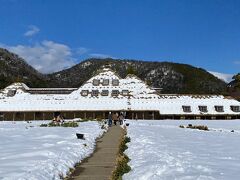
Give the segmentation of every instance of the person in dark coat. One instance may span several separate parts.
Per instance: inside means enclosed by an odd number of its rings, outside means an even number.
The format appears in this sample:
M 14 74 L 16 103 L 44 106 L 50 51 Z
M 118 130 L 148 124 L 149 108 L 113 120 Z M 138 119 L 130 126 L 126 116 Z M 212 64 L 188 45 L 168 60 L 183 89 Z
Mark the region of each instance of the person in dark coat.
M 112 116 L 111 112 L 109 112 L 108 119 L 108 125 L 111 126 L 112 124 Z

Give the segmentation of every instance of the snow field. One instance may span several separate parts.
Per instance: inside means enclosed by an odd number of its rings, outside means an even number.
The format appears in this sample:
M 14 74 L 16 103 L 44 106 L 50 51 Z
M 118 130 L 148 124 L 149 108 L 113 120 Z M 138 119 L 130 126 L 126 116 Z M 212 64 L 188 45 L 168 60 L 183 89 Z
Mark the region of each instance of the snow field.
M 0 180 L 17 180 L 15 179 L 23 180 L 39 180 L 60 179 L 60 176 L 65 176 L 69 170 L 69 168 L 73 168 L 75 164 L 88 156 L 94 151 L 95 139 L 103 134 L 103 132 L 99 123 L 94 121 L 88 122 L 83 122 L 79 123 L 79 127 L 74 128 L 54 127 L 39 127 L 39 125 L 47 121 L 32 121 L 32 123 L 22 122 L 0 122 Z M 76 132 L 80 133 L 84 133 L 85 140 L 76 139 Z
M 164 180 L 170 180 L 174 179 L 181 180 L 187 180 L 191 179 L 196 180 L 214 179 L 218 180 L 227 179 L 236 180 L 240 178 L 239 172 L 240 166 L 240 139 L 240 120 L 232 121 L 221 120 L 219 121 L 195 121 L 177 120 L 173 121 L 169 120 L 165 121 L 144 121 L 128 121 L 130 125 L 127 129 L 128 135 L 131 139 L 131 143 L 128 143 L 128 148 L 125 152 L 131 160 L 129 164 L 133 170 L 123 176 L 123 180 L 155 180 L 159 179 Z M 189 125 L 187 124 L 200 125 L 207 125 L 211 131 L 202 131 L 194 129 L 184 129 L 177 127 L 180 125 Z M 230 131 L 234 129 L 234 133 Z

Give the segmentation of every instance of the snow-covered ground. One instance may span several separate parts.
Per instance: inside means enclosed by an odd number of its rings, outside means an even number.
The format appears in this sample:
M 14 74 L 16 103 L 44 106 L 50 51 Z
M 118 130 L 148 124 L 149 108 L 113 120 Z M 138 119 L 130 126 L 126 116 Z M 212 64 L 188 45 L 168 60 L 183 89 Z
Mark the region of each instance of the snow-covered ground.
M 125 152 L 131 160 L 129 163 L 132 169 L 130 172 L 124 175 L 124 180 L 166 180 L 164 179 L 170 180 L 174 179 L 181 180 L 187 180 L 191 179 L 196 180 L 214 179 L 218 180 L 227 179 L 236 180 L 240 179 L 239 169 L 240 171 L 240 120 L 232 121 L 221 120 L 217 121 L 191 121 L 177 120 L 175 121 L 168 120 L 164 121 L 129 121 L 128 134 L 131 138 L 131 141 L 128 145 L 129 148 Z M 210 129 L 210 131 L 203 131 L 192 129 L 184 129 L 177 127 L 180 125 L 188 125 L 189 123 L 197 125 L 207 125 Z M 234 129 L 234 133 L 230 131 Z
M 32 121 L 32 123 L 20 122 L 0 122 L 0 180 L 14 180 L 18 179 L 25 180 L 42 180 L 59 179 L 61 175 L 65 176 L 69 169 L 73 167 L 78 162 L 88 156 L 93 152 L 95 144 L 95 139 L 100 136 L 103 132 L 98 122 L 81 122 L 78 127 L 74 128 L 54 127 L 39 127 L 39 124 L 43 123 L 43 121 Z M 84 133 L 85 140 L 76 139 L 76 132 L 80 133 Z

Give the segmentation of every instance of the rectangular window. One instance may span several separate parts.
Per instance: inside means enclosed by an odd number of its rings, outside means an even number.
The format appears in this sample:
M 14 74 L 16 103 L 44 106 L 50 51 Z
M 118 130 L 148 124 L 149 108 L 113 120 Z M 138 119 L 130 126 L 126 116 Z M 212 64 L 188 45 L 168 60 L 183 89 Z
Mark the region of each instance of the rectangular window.
M 184 112 L 191 112 L 191 106 L 182 106 Z
M 82 96 L 87 96 L 89 92 L 87 91 L 89 90 L 82 90 L 81 93 Z
M 15 95 L 16 94 L 16 90 L 9 90 L 7 94 L 8 97 L 11 97 Z
M 113 79 L 112 82 L 113 87 L 114 86 L 118 86 L 119 84 L 119 80 L 117 79 Z
M 199 106 L 199 110 L 202 112 L 208 112 L 207 107 L 208 106 Z
M 108 90 L 102 90 L 101 95 L 104 96 L 108 96 L 109 92 Z
M 106 86 L 109 85 L 109 79 L 103 79 L 103 81 L 102 85 Z
M 218 112 L 224 112 L 223 106 L 215 106 L 215 110 Z
M 99 92 L 98 90 L 92 90 L 92 96 L 98 96 Z
M 129 91 L 127 90 L 122 90 L 122 95 L 125 96 L 129 95 Z
M 118 96 L 119 94 L 119 90 L 112 90 L 112 96 Z
M 96 86 L 98 86 L 100 84 L 100 80 L 98 79 L 94 79 L 93 81 L 93 85 Z
M 231 110 L 234 112 L 240 112 L 240 106 L 230 106 Z

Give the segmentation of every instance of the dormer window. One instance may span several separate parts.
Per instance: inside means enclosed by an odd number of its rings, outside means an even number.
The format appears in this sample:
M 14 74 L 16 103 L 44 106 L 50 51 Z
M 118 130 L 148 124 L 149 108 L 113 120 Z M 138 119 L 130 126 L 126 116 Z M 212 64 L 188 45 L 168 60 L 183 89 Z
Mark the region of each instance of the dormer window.
M 113 87 L 114 86 L 118 86 L 119 84 L 119 80 L 117 79 L 113 79 L 112 82 Z
M 98 96 L 99 92 L 98 90 L 92 90 L 92 96 Z
M 13 97 L 16 93 L 16 90 L 8 90 L 7 96 L 9 97 Z
M 191 112 L 191 106 L 182 106 L 183 111 L 186 112 Z
M 122 95 L 125 96 L 129 95 L 129 91 L 127 90 L 122 90 Z
M 234 112 L 240 112 L 240 106 L 230 106 L 231 110 Z
M 101 95 L 104 96 L 108 96 L 109 92 L 108 90 L 102 90 Z
M 118 96 L 119 94 L 119 90 L 112 90 L 112 96 Z
M 100 82 L 100 80 L 98 79 L 94 79 L 93 82 L 94 87 L 95 86 L 99 86 Z
M 207 107 L 208 106 L 197 106 L 199 107 L 199 111 L 204 112 L 208 112 Z
M 218 112 L 224 112 L 223 106 L 215 106 L 215 110 Z
M 105 86 L 109 85 L 109 79 L 103 79 L 103 81 L 102 85 Z
M 87 96 L 89 92 L 88 90 L 82 90 L 81 93 L 82 96 Z

